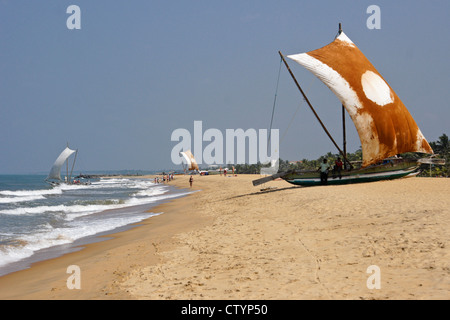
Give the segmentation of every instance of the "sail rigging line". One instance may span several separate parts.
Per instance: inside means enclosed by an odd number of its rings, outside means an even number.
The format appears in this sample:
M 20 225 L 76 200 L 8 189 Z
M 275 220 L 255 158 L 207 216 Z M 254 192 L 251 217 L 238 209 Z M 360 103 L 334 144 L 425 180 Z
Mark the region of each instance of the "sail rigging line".
M 276 88 L 274 99 L 272 112 L 270 124 L 269 130 L 268 139 L 267 145 L 269 146 L 271 138 L 271 132 L 273 121 L 274 114 L 276 103 L 278 92 L 280 76 L 282 63 L 282 59 L 280 57 L 280 62 L 278 74 Z
M 302 105 L 302 100 L 298 105 L 296 110 L 284 132 L 280 140 L 280 144 L 284 139 L 284 137 L 285 137 L 297 114 L 299 110 Z M 307 88 L 308 91 L 312 86 L 314 82 L 317 78 L 313 76 L 311 82 Z
M 312 105 L 304 92 L 296 79 L 289 66 L 284 58 L 283 54 L 279 50 L 279 54 L 283 61 L 287 69 L 294 81 L 297 87 L 303 96 L 304 100 L 305 100 L 315 116 L 330 139 L 335 146 L 341 154 L 346 162 L 350 165 L 351 169 L 353 166 L 347 158 L 347 157 L 337 144 L 327 129 L 314 109 Z
M 283 59 L 281 58 L 280 57 L 280 62 L 277 80 L 276 89 L 275 93 L 273 106 L 270 124 L 269 131 L 268 140 L 267 144 L 269 145 L 271 140 L 271 132 L 275 110 L 278 93 L 279 87 L 280 76 Z M 280 142 L 282 142 L 294 120 L 299 110 L 302 105 L 301 101 L 298 105 L 296 110 L 293 115 L 280 140 Z M 311 83 L 309 84 L 308 88 L 310 88 L 316 79 L 316 77 L 312 77 Z

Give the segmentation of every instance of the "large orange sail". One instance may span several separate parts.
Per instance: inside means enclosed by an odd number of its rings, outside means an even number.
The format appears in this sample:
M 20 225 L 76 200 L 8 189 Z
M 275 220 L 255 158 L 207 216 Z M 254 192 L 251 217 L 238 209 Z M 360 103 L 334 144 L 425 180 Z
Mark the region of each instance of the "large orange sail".
M 287 56 L 310 71 L 329 87 L 339 99 L 346 109 L 355 125 L 360 138 L 363 155 L 363 167 L 376 163 L 386 158 L 401 153 L 409 152 L 434 153 L 407 109 L 399 98 L 371 63 L 348 37 L 342 32 L 333 42 L 322 48 L 310 52 Z

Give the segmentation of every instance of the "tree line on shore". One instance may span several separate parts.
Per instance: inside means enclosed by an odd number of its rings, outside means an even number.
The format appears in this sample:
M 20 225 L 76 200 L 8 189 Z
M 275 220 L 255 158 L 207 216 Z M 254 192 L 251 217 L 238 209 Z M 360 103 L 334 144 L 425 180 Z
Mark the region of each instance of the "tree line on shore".
M 445 159 L 445 165 L 436 165 L 422 164 L 419 176 L 435 176 L 450 177 L 450 146 L 448 136 L 444 133 L 438 140 L 430 143 L 430 144 L 437 158 Z M 314 160 L 303 159 L 299 161 L 291 161 L 279 159 L 279 172 L 290 170 L 316 170 L 325 157 L 329 163 L 333 163 L 339 157 L 343 158 L 338 154 L 334 154 L 328 151 L 328 153 L 319 157 L 318 159 Z M 259 174 L 262 167 L 268 167 L 259 162 L 256 164 L 238 164 L 234 166 L 236 174 Z M 353 163 L 357 163 L 362 161 L 362 150 L 360 148 L 353 153 L 347 153 L 348 160 Z M 418 159 L 422 157 L 427 157 L 430 155 L 424 155 L 416 153 L 406 153 L 399 155 L 404 158 L 409 158 Z
M 439 158 L 445 159 L 445 165 L 441 166 L 432 166 L 430 171 L 429 165 L 427 165 L 427 168 L 423 168 L 421 175 L 428 176 L 437 176 L 450 177 L 450 145 L 448 136 L 444 133 L 437 141 L 431 142 L 429 143 L 436 155 L 439 155 Z

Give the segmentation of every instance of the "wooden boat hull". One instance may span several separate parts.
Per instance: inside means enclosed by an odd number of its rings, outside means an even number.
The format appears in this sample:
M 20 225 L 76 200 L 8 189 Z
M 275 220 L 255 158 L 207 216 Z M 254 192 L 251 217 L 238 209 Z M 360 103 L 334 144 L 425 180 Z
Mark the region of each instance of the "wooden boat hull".
M 327 185 L 338 185 L 360 183 L 396 179 L 405 177 L 415 175 L 419 166 L 416 161 L 403 161 L 395 164 L 391 163 L 367 167 L 368 168 L 357 169 L 341 172 L 341 179 L 336 173 L 330 172 L 328 176 Z M 284 180 L 294 185 L 309 186 L 323 185 L 320 179 L 320 173 L 315 171 L 308 171 L 304 172 L 298 171 L 294 171 L 282 176 Z

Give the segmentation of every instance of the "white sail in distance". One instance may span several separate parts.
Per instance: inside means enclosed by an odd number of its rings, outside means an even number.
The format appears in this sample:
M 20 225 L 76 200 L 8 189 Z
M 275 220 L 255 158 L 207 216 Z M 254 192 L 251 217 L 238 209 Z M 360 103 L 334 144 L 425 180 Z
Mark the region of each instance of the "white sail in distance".
M 197 163 L 193 155 L 190 150 L 188 150 L 184 152 L 180 152 L 180 153 L 186 162 L 186 163 L 188 166 L 188 170 L 199 170 L 198 164 Z
M 61 181 L 61 177 L 60 175 L 61 169 L 66 160 L 74 153 L 77 151 L 73 150 L 68 147 L 66 147 L 58 157 L 53 165 L 47 178 L 45 179 L 48 180 L 53 179 Z

